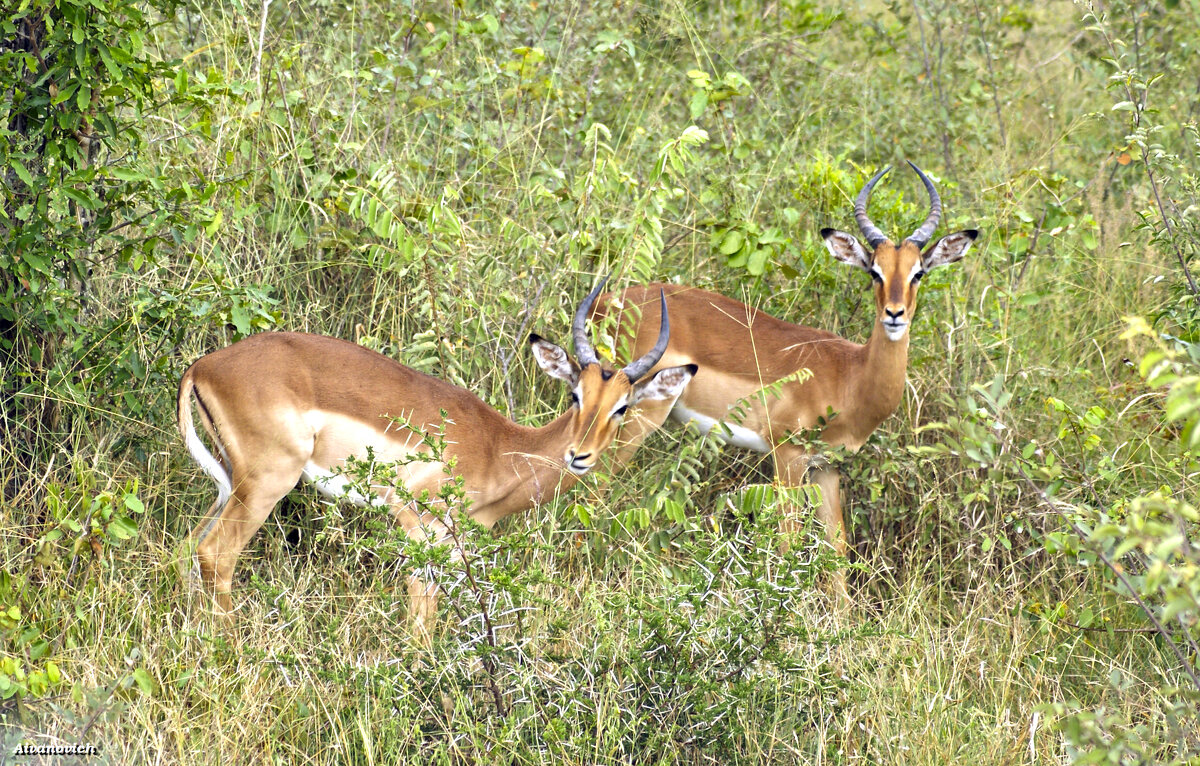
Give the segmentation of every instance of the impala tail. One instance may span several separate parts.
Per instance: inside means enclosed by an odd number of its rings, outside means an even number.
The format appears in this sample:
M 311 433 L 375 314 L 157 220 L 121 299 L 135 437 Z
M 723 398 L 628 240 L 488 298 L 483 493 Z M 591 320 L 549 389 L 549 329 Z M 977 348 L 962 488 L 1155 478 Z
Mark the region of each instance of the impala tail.
M 233 493 L 233 480 L 226 467 L 229 463 L 208 412 L 196 389 L 196 383 L 185 371 L 184 378 L 179 384 L 179 431 L 193 460 L 217 483 L 217 501 L 213 508 L 220 510 Z M 194 395 L 198 404 L 205 429 L 225 459 L 219 460 L 205 447 L 196 430 L 196 425 L 192 418 L 192 399 Z

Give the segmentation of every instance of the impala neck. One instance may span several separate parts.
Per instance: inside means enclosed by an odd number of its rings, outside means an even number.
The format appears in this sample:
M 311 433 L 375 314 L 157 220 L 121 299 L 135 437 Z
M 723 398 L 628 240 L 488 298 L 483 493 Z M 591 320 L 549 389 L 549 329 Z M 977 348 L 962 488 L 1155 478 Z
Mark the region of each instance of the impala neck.
M 874 329 L 866 346 L 866 364 L 859 382 L 858 401 L 863 409 L 878 418 L 876 424 L 890 415 L 898 406 L 904 393 L 910 332 L 897 341 L 889 340 L 881 323 L 876 319 Z
M 497 459 L 506 480 L 496 487 L 495 497 L 473 515 L 487 527 L 505 516 L 551 500 L 559 493 L 574 485 L 580 477 L 567 470 L 563 456 L 570 442 L 573 409 L 541 427 L 530 427 L 513 424 L 504 435 L 497 440 Z

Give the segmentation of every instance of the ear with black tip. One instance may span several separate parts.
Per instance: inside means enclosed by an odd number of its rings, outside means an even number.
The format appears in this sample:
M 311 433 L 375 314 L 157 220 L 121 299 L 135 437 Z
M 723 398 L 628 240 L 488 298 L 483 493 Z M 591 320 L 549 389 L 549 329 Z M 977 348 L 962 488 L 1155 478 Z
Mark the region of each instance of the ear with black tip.
M 868 272 L 870 271 L 872 256 L 860 242 L 851 234 L 830 228 L 823 228 L 820 232 L 827 248 L 832 255 L 841 262 Z
M 630 399 L 631 406 L 643 400 L 662 401 L 673 401 L 679 396 L 698 370 L 698 366 L 693 363 L 681 366 L 666 368 L 659 371 L 650 379 L 636 384 Z
M 922 254 L 921 258 L 923 268 L 927 271 L 931 269 L 958 261 L 966 254 L 979 234 L 978 230 L 969 229 L 947 235 L 939 240 Z
M 573 386 L 578 383 L 580 372 L 580 367 L 563 348 L 542 338 L 536 334 L 530 334 L 529 339 L 531 351 L 540 368 L 550 376 L 568 383 Z

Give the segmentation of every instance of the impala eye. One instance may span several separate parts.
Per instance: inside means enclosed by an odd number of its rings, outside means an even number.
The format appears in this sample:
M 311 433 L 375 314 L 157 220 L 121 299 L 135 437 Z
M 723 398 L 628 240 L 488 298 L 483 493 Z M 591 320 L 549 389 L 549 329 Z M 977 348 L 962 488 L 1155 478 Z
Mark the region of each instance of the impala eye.
M 571 397 L 572 405 L 576 407 L 580 407 L 580 399 L 578 393 L 575 391 L 571 391 Z
M 916 272 L 913 276 L 911 281 L 913 285 L 914 284 L 918 283 L 925 274 L 925 271 L 921 270 Z
M 628 409 L 628 405 L 623 405 L 617 409 L 612 413 L 612 417 L 617 418 L 622 418 Z
M 883 284 L 883 279 L 882 275 L 879 271 L 875 269 L 871 269 L 870 274 L 874 282 L 879 284 Z

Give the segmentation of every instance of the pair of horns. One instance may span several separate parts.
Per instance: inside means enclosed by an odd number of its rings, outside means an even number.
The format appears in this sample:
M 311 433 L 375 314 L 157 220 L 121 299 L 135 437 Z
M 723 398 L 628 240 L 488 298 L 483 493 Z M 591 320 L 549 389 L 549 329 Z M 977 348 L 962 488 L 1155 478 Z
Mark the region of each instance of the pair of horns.
M 587 318 L 595 301 L 608 279 L 607 275 L 591 290 L 579 307 L 574 318 L 572 329 L 577 358 L 581 366 L 600 363 L 589 337 L 586 327 Z M 634 382 L 648 372 L 661 358 L 667 348 L 670 332 L 669 322 L 664 293 L 660 289 L 661 313 L 661 320 L 658 338 L 654 346 L 648 353 L 625 366 L 622 370 L 630 382 Z
M 875 174 L 865 185 L 856 199 L 854 207 L 854 216 L 864 237 L 873 249 L 888 238 L 873 224 L 867 215 L 866 209 L 870 195 L 875 185 L 892 167 L 888 166 Z M 931 211 L 924 223 L 906 239 L 921 248 L 926 245 L 937 226 L 942 212 L 942 207 L 939 195 L 933 183 L 920 168 L 910 161 L 906 162 L 918 174 L 924 185 L 930 199 Z

